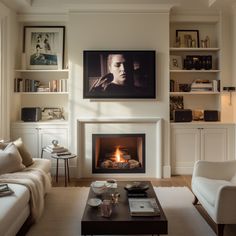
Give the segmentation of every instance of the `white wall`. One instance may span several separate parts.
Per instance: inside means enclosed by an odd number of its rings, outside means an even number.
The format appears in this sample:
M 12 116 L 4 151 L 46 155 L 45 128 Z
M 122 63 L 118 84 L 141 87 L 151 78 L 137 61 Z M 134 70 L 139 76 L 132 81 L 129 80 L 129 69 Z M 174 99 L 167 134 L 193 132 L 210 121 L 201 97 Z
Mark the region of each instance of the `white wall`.
M 10 97 L 11 98 L 13 93 L 12 88 L 12 79 L 14 76 L 14 70 L 16 50 L 17 45 L 16 45 L 15 41 L 17 37 L 17 23 L 16 16 L 15 12 L 9 9 L 4 5 L 0 2 L 0 10 L 1 36 L 1 54 L 2 58 L 1 65 L 2 67 L 0 72 L 2 77 L 0 83 L 0 87 L 1 91 L 0 98 L 2 103 L 1 107 L 0 116 L 1 121 L 0 127 L 1 131 L 0 137 L 6 140 L 10 139 L 10 117 L 12 112 L 19 103 L 11 103 Z
M 168 68 L 169 64 L 169 13 L 142 13 L 138 12 L 128 13 L 119 13 L 115 12 L 111 13 L 106 12 L 102 13 L 84 13 L 70 13 L 68 23 L 68 39 L 69 51 L 68 49 L 70 72 L 70 95 L 69 100 L 71 113 L 70 118 L 71 148 L 75 150 L 77 146 L 76 119 L 83 117 L 158 117 L 164 119 L 163 140 L 164 145 L 163 152 L 164 165 L 169 165 L 169 131 L 168 127 L 169 111 L 169 100 L 168 96 L 169 82 Z M 105 49 L 156 50 L 156 68 L 157 96 L 157 100 L 120 100 L 100 101 L 83 99 L 83 50 L 87 49 L 100 50 Z

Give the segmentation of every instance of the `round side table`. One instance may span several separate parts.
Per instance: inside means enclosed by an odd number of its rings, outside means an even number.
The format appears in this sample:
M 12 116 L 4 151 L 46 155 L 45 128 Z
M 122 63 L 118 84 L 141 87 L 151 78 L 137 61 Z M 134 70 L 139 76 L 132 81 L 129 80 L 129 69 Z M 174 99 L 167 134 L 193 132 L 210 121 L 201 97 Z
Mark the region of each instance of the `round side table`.
M 74 154 L 66 155 L 62 155 L 52 154 L 51 157 L 55 159 L 56 159 L 56 182 L 58 182 L 58 168 L 59 160 L 64 160 L 64 164 L 65 178 L 65 187 L 67 186 L 67 182 L 70 182 L 69 171 L 69 169 L 68 160 L 76 157 L 76 155 Z

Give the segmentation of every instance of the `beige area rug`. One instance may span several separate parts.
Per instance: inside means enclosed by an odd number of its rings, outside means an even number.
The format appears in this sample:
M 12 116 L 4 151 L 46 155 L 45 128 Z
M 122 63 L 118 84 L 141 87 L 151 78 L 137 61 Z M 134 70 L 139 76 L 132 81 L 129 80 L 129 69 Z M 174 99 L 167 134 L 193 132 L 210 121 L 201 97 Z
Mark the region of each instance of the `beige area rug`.
M 80 223 L 85 205 L 89 189 L 88 187 L 54 187 L 46 197 L 45 208 L 44 214 L 38 223 L 32 226 L 27 235 L 28 236 L 50 236 L 54 235 L 61 236 L 76 236 L 80 235 Z M 168 220 L 168 226 L 169 236 L 215 236 L 214 232 L 202 217 L 192 204 L 193 196 L 190 190 L 186 187 L 162 187 L 158 188 L 154 188 L 163 208 Z M 226 226 L 224 236 L 236 236 L 236 226 Z

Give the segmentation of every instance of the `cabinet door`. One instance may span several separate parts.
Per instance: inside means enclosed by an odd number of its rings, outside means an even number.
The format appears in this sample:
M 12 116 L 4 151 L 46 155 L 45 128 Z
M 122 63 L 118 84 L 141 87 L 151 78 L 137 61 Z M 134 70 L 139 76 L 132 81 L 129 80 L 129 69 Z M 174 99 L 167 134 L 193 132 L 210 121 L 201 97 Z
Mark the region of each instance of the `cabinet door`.
M 172 169 L 172 173 L 175 174 L 192 174 L 194 162 L 199 159 L 200 155 L 200 130 L 195 128 L 185 129 L 172 128 L 172 143 L 171 147 Z
M 203 128 L 205 129 L 201 129 L 201 158 L 202 160 L 213 161 L 222 161 L 227 160 L 227 129 L 225 128 L 214 129 L 212 128 Z
M 29 151 L 33 158 L 38 158 L 38 132 L 37 128 L 20 128 L 16 129 L 13 129 L 12 134 L 12 139 L 14 140 L 20 137 L 21 137 L 23 142 L 27 149 Z

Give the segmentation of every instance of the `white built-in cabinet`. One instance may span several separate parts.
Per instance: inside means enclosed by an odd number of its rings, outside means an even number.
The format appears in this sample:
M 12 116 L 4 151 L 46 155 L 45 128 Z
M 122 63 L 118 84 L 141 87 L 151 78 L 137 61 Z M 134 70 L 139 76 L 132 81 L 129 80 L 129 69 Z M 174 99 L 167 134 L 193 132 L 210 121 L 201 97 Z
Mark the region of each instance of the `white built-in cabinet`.
M 193 123 L 189 124 L 183 123 L 171 123 L 171 158 L 172 174 L 192 174 L 194 162 L 198 160 L 217 161 L 221 161 L 230 160 L 234 159 L 234 154 L 235 148 L 234 141 L 235 137 L 234 132 L 235 126 L 232 124 L 211 123 L 201 122 L 203 123 Z
M 68 126 L 67 122 L 61 122 L 59 121 L 54 123 L 52 122 L 16 122 L 12 123 L 11 128 L 11 135 L 12 139 L 16 139 L 20 137 L 22 138 L 23 142 L 26 146 L 27 148 L 34 158 L 40 158 L 41 156 L 42 147 L 44 147 L 50 144 L 51 144 L 54 139 L 58 140 L 60 145 L 66 147 L 68 147 Z M 44 158 L 48 158 L 48 153 L 44 153 Z

